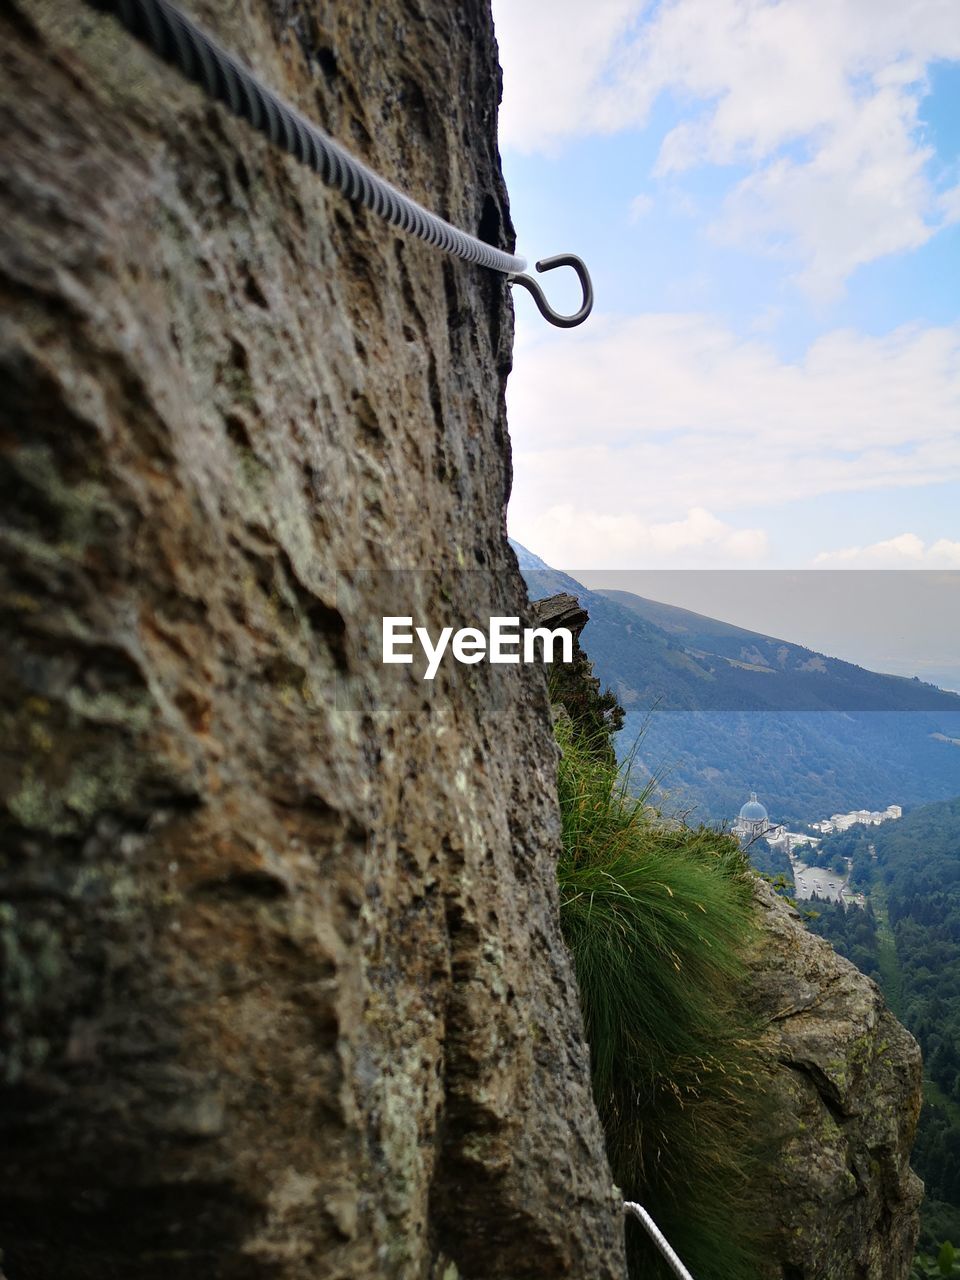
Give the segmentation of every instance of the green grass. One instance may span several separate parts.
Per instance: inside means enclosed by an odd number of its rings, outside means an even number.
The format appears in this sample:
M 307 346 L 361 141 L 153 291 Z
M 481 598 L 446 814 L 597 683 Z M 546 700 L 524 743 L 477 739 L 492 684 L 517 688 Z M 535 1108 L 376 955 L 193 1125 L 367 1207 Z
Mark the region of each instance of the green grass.
M 697 1280 L 756 1280 L 764 1246 L 758 1215 L 751 1201 L 751 1176 L 763 1156 L 760 1134 L 766 1129 L 756 1032 L 738 999 L 745 952 L 756 930 L 751 873 L 734 841 L 702 827 L 694 830 L 662 820 L 649 809 L 646 797 L 629 794 L 627 773 L 581 737 L 562 713 L 557 722 L 563 850 L 558 866 L 563 933 L 573 956 L 592 1061 L 593 1085 L 614 1177 L 626 1197 L 646 1205 Z M 669 1275 L 639 1227 L 627 1231 L 632 1276 L 648 1279 Z

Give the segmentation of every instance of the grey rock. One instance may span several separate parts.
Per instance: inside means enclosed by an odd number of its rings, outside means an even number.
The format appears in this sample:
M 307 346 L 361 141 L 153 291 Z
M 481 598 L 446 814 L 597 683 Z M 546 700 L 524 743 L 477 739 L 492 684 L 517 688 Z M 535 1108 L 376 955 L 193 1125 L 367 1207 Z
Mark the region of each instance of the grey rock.
M 762 882 L 757 886 L 764 927 L 753 957 L 748 996 L 765 1025 L 764 1046 L 770 1068 L 769 1084 L 779 1118 L 778 1155 L 761 1177 L 771 1219 L 777 1223 L 776 1262 L 769 1274 L 779 1280 L 907 1280 L 914 1251 L 923 1186 L 908 1164 L 922 1099 L 920 1050 L 915 1041 L 888 1009 L 879 988 L 830 946 L 804 928 L 797 912 Z
M 560 939 L 553 863 L 559 835 L 544 675 L 531 667 L 444 669 L 433 684 L 379 662 L 379 617 L 395 608 L 433 628 L 525 612 L 525 594 L 503 526 L 511 473 L 502 393 L 511 358 L 512 316 L 505 279 L 447 259 L 352 208 L 83 5 L 17 0 L 0 13 L 0 417 L 0 850 L 4 883 L 32 886 L 4 908 L 6 1100 L 0 1185 L 9 1280 L 188 1280 L 622 1277 L 622 1221 L 604 1157 L 569 960 Z M 393 181 L 464 227 L 507 245 L 513 239 L 494 136 L 499 74 L 487 0 L 384 0 L 376 4 L 198 0 L 189 9 L 272 85 Z

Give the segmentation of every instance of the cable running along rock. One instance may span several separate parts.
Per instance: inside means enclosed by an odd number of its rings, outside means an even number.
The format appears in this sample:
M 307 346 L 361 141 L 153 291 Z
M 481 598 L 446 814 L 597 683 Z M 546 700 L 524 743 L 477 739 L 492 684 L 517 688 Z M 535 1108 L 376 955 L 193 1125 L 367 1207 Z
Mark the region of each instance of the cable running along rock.
M 580 309 L 568 317 L 551 308 L 536 280 L 524 274 L 525 260 L 479 240 L 432 213 L 378 175 L 266 86 L 169 0 L 85 0 L 92 8 L 113 15 L 129 32 L 230 111 L 318 174 L 322 181 L 396 227 L 459 259 L 505 274 L 511 283 L 527 288 L 544 317 L 559 327 L 573 327 L 587 318 L 593 305 L 592 287 L 586 267 L 577 255 L 564 254 L 541 260 L 535 265 L 538 272 L 569 264 L 578 274 L 584 295 Z
M 624 1202 L 624 1211 L 633 1215 L 640 1221 L 673 1272 L 681 1280 L 693 1280 L 693 1278 L 654 1221 L 649 1212 L 640 1205 L 634 1202 Z

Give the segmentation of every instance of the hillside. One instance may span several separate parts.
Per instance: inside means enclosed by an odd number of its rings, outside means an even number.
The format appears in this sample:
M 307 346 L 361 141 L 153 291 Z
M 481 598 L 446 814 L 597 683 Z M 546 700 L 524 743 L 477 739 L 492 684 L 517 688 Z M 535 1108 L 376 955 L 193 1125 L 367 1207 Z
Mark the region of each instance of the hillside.
M 960 797 L 916 809 L 897 822 L 870 833 L 858 832 L 852 843 L 858 884 L 869 893 L 870 909 L 862 914 L 818 903 L 819 918 L 810 925 L 879 982 L 889 1003 L 920 1043 L 924 1057 L 925 1097 L 913 1163 L 926 1185 L 923 1245 L 933 1250 L 943 1238 L 957 1239 L 960 1226 L 960 949 Z
M 916 1166 L 927 1186 L 927 1200 L 923 1214 L 928 1247 L 947 1236 L 955 1240 L 960 1226 L 960 948 L 960 797 L 923 807 L 876 834 L 872 890 L 885 901 L 895 946 L 900 1016 L 920 1043 L 924 1058 L 925 1100 L 916 1146 Z
M 600 593 L 657 628 L 694 662 L 698 705 L 702 708 L 753 710 L 762 709 L 805 711 L 960 711 L 960 696 L 916 679 L 877 673 L 798 645 L 622 591 L 604 591 Z
M 776 637 L 764 635 L 624 592 L 593 592 L 524 551 L 520 565 L 533 598 L 562 589 L 578 596 L 591 613 L 584 639 L 601 680 L 613 688 L 628 712 L 618 749 L 626 753 L 643 733 L 636 760 L 646 774 L 663 773 L 669 805 L 693 809 L 697 816 L 720 820 L 732 818 L 751 789 L 759 792 L 776 818 L 798 823 L 854 807 L 878 807 L 894 802 L 909 806 L 947 798 L 960 791 L 960 750 L 947 739 L 960 737 L 960 697 L 920 681 L 877 673 Z

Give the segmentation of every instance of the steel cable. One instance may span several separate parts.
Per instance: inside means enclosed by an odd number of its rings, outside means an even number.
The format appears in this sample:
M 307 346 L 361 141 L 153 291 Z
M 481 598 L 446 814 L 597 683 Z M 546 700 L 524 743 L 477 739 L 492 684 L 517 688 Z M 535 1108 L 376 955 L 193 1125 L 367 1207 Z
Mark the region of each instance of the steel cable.
M 322 181 L 397 227 L 460 259 L 512 276 L 525 270 L 526 260 L 480 241 L 431 212 L 375 173 L 280 97 L 260 83 L 250 71 L 198 27 L 169 0 L 85 0 L 91 7 L 114 16 L 129 32 L 229 110 L 318 174 Z
M 681 1280 L 693 1280 L 693 1278 L 654 1221 L 649 1212 L 640 1205 L 634 1202 L 624 1202 L 624 1210 L 634 1216 L 640 1221 L 673 1272 Z

